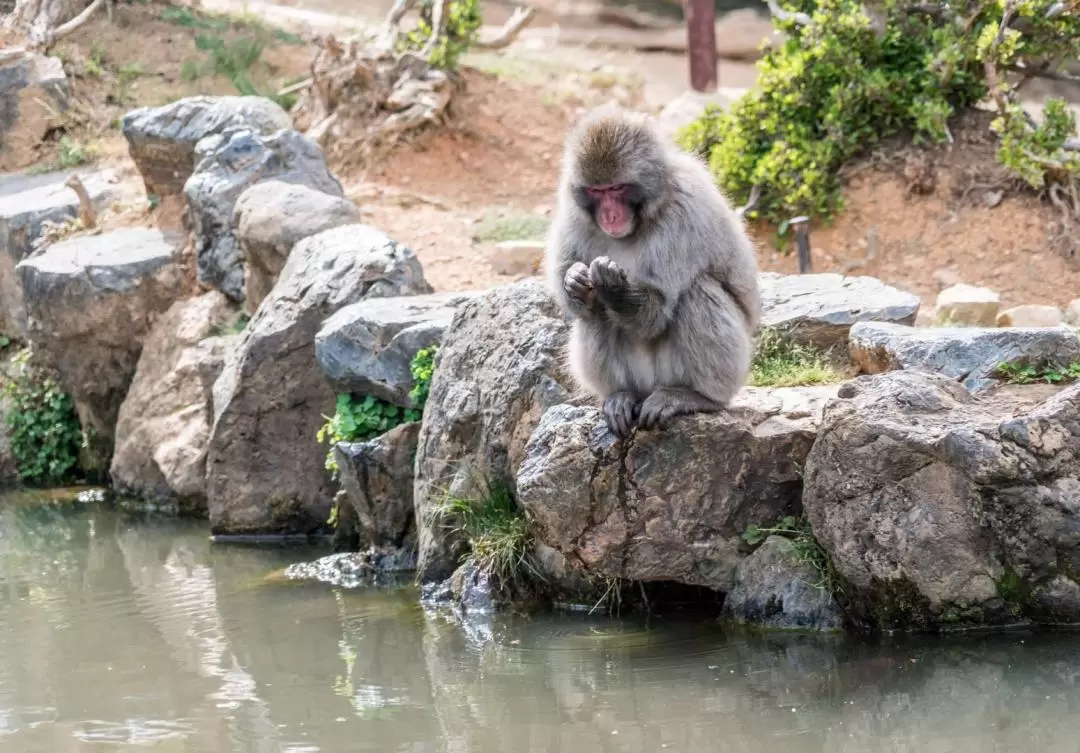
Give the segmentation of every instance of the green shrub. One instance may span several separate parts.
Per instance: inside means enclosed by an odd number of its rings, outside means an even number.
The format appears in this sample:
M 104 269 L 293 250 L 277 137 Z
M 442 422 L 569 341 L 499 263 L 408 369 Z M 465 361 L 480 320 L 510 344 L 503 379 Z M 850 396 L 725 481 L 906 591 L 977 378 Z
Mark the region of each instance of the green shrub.
M 842 207 L 838 170 L 846 162 L 888 136 L 910 131 L 916 142 L 949 140 L 948 118 L 995 93 L 1000 115 L 992 127 L 1001 137 L 999 160 L 1035 188 L 1042 188 L 1047 180 L 1070 182 L 1080 175 L 1080 152 L 1066 149 L 1066 139 L 1075 132 L 1075 121 L 1062 100 L 1050 100 L 1042 127 L 1030 123 L 1008 89 L 989 90 L 988 71 L 1000 82 L 1006 72 L 1025 66 L 1053 71 L 1056 63 L 1080 56 L 1080 14 L 1059 11 L 1065 4 L 1051 0 L 962 0 L 944 5 L 883 1 L 881 25 L 873 24 L 857 0 L 784 0 L 787 19 L 773 23 L 787 35 L 786 43 L 766 51 L 760 63 L 758 84 L 724 112 L 714 105 L 678 135 L 683 147 L 706 158 L 719 186 L 739 204 L 758 186 L 761 192 L 757 206 L 746 216 L 780 223 L 795 215 L 828 216 Z M 1001 40 L 997 36 L 1005 12 L 1011 20 Z
M 1016 362 L 1018 363 L 1000 363 L 996 370 L 998 378 L 1013 384 L 1029 384 L 1037 382 L 1044 382 L 1049 384 L 1070 382 L 1080 380 L 1080 362 L 1073 362 L 1063 365 L 1046 362 L 1037 364 Z
M 750 525 L 742 535 L 742 539 L 750 546 L 756 546 L 771 535 L 779 535 L 792 541 L 792 552 L 797 562 L 811 566 L 818 575 L 818 580 L 812 586 L 836 593 L 838 586 L 838 581 L 834 567 L 826 551 L 814 537 L 809 523 L 804 517 L 785 516 L 773 525 L 767 526 Z
M 61 391 L 57 384 L 34 368 L 30 362 L 30 350 L 24 350 L 13 356 L 3 388 L 3 395 L 9 403 L 6 422 L 11 432 L 11 450 L 15 459 L 20 480 L 31 485 L 57 485 L 69 480 L 77 466 L 82 437 L 80 426 L 71 397 Z
M 431 65 L 449 70 L 456 69 L 460 58 L 471 45 L 482 22 L 479 4 L 479 0 L 449 0 L 445 22 L 445 35 L 435 46 L 428 60 Z M 420 0 L 420 17 L 416 28 L 403 36 L 400 46 L 401 51 L 421 52 L 432 35 L 433 13 L 436 0 Z
M 416 352 L 410 364 L 410 369 L 414 382 L 409 398 L 419 407 L 405 409 L 370 395 L 357 399 L 348 394 L 337 395 L 334 415 L 319 429 L 316 440 L 320 443 L 329 443 L 329 448 L 325 463 L 326 469 L 336 473 L 338 469 L 334 453 L 334 446 L 339 442 L 361 441 L 375 437 L 388 431 L 403 423 L 420 420 L 429 393 L 437 347 L 433 346 Z

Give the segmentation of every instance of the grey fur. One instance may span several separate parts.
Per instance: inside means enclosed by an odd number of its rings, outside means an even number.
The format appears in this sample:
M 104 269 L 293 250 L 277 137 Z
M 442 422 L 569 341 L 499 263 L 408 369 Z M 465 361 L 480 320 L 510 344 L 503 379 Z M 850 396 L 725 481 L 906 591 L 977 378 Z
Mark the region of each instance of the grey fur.
M 756 257 L 742 219 L 716 187 L 703 162 L 661 139 L 646 116 L 607 106 L 588 113 L 568 134 L 554 218 L 545 259 L 547 283 L 562 308 L 574 317 L 568 351 L 571 372 L 582 388 L 600 398 L 609 427 L 622 438 L 636 425 L 643 429 L 660 427 L 677 414 L 724 409 L 748 377 L 754 336 L 760 324 L 761 308 Z M 575 192 L 586 186 L 631 182 L 640 186 L 646 202 L 637 213 L 635 231 L 621 240 L 610 237 L 599 228 L 588 209 L 578 203 Z

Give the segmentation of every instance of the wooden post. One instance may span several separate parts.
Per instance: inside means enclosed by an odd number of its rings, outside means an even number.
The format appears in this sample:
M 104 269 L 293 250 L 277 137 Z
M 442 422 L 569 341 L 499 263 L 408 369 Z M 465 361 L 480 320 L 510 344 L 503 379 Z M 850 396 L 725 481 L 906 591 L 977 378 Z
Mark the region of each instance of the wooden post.
M 717 87 L 717 72 L 718 58 L 716 49 L 714 0 L 685 0 L 684 5 L 688 38 L 687 49 L 691 87 L 697 92 L 714 92 Z

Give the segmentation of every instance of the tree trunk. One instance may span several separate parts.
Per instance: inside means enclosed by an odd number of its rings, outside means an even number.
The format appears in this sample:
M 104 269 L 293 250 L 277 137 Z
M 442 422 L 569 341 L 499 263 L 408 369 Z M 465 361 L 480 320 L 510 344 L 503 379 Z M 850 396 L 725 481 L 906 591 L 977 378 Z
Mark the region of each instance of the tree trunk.
M 29 38 L 43 38 L 46 32 L 72 19 L 87 6 L 87 0 L 16 0 L 15 7 L 11 14 L 0 23 L 0 27 L 5 31 Z

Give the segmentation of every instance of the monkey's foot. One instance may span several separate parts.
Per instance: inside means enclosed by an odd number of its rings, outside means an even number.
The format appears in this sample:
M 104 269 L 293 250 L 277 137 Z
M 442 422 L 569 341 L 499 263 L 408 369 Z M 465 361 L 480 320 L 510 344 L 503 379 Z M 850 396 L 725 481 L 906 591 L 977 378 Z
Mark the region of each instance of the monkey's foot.
M 603 412 L 609 428 L 615 436 L 621 439 L 629 436 L 635 424 L 640 405 L 634 394 L 628 391 L 621 391 L 612 394 L 604 401 Z
M 578 262 L 570 266 L 565 275 L 563 283 L 565 290 L 572 300 L 584 305 L 590 304 L 595 295 L 595 290 L 590 279 L 589 268 L 584 263 Z
M 663 428 L 673 417 L 698 412 L 714 412 L 720 410 L 722 406 L 697 392 L 686 388 L 660 388 L 651 393 L 642 404 L 638 421 L 639 428 L 646 430 Z

